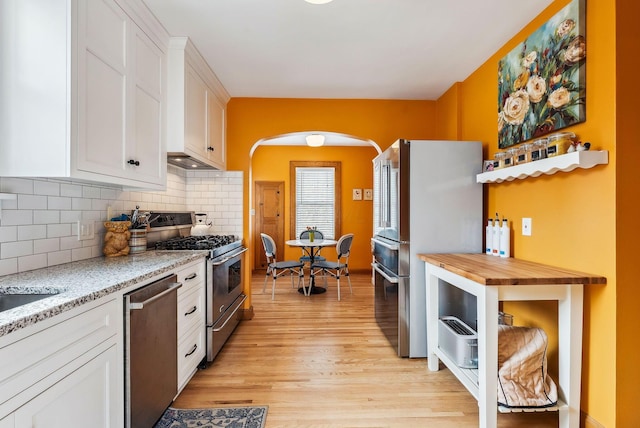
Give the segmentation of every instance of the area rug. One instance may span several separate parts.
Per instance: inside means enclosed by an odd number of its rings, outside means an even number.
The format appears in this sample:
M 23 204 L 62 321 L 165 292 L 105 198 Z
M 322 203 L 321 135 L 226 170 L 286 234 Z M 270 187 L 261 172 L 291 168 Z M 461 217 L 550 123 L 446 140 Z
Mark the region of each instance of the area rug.
M 257 407 L 212 408 L 204 409 L 182 409 L 168 408 L 154 428 L 190 428 L 194 427 L 207 428 L 264 428 L 268 406 L 259 406 Z

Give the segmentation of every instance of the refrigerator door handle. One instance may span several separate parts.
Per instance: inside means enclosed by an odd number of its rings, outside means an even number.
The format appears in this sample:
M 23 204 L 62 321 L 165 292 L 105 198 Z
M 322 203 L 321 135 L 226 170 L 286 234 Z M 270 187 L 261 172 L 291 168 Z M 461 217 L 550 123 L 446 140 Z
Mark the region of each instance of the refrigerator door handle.
M 389 276 L 386 272 L 379 268 L 377 263 L 372 263 L 371 265 L 373 269 L 391 283 L 397 284 L 399 281 L 398 277 L 393 277 Z

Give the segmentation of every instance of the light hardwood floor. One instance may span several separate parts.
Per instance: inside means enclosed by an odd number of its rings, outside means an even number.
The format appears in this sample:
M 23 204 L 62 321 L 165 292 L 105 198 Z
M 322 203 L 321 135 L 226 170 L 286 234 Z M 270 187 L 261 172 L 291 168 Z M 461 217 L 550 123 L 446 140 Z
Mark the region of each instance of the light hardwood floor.
M 286 277 L 278 280 L 275 302 L 271 300 L 270 281 L 266 293 L 262 294 L 263 273 L 256 273 L 252 279 L 254 318 L 241 323 L 214 362 L 207 368 L 198 372 L 172 405 L 178 408 L 196 408 L 257 405 L 269 405 L 266 428 L 297 427 L 478 427 L 478 410 L 476 401 L 446 368 L 433 373 L 427 370 L 426 359 L 398 358 L 374 321 L 373 288 L 370 282 L 370 275 L 352 274 L 353 295 L 349 295 L 347 281 L 342 281 L 342 300 L 338 303 L 335 282 L 330 280 L 328 293 L 305 297 L 292 288 Z M 557 413 L 498 415 L 499 427 L 557 427 Z

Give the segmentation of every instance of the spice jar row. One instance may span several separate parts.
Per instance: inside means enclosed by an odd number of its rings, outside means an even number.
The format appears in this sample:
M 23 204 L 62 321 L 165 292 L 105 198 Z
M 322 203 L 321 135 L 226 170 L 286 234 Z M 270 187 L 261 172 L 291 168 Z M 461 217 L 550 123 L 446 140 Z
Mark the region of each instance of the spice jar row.
M 576 135 L 571 132 L 561 132 L 542 138 L 537 139 L 530 142 L 526 142 L 517 147 L 511 148 L 505 151 L 495 153 L 493 160 L 488 160 L 484 161 L 484 171 L 490 171 L 494 170 L 522 164 L 556 156 L 575 151 L 588 150 L 591 143 L 586 143 L 582 144 L 576 140 Z

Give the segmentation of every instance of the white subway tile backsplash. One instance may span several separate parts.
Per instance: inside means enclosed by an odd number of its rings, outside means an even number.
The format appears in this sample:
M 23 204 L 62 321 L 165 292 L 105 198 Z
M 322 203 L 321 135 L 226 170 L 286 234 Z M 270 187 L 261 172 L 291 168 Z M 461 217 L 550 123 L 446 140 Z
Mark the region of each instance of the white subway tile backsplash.
M 18 267 L 17 258 L 12 258 L 8 259 L 3 259 L 5 260 L 0 259 L 0 276 L 12 274 L 14 274 L 18 272 Z
M 58 238 L 60 242 L 60 249 L 63 250 L 68 250 L 76 248 L 81 248 L 82 246 L 82 242 L 84 241 L 79 241 L 76 236 L 66 236 L 64 237 Z
M 55 182 L 41 181 L 35 180 L 33 186 L 34 194 L 38 195 L 53 196 L 60 196 L 60 184 Z
M 34 181 L 30 179 L 18 178 L 6 177 L 2 177 L 0 180 L 0 191 L 7 193 L 22 194 L 34 194 Z
M 92 203 L 91 199 L 77 198 L 72 198 L 72 210 L 91 210 L 92 208 Z
M 48 210 L 68 210 L 72 209 L 72 199 L 69 197 L 56 197 L 48 196 Z
M 37 269 L 47 267 L 47 254 L 36 254 L 34 255 L 25 256 L 21 257 L 18 257 L 18 268 L 20 272 L 25 271 Z
M 82 219 L 82 211 L 69 211 L 63 210 L 65 211 L 60 211 L 60 219 L 59 223 L 74 223 Z
M 17 227 L 15 226 L 1 226 L 0 229 L 0 243 L 5 242 L 17 241 Z
M 0 250 L 1 258 L 3 259 L 19 257 L 33 254 L 33 241 L 15 241 L 13 242 L 8 242 L 0 244 Z
M 47 225 L 47 238 L 62 237 L 71 236 L 71 224 L 60 223 L 62 224 L 53 224 Z
M 17 240 L 22 241 L 46 238 L 47 231 L 47 227 L 44 225 L 29 225 L 27 226 L 18 226 L 18 235 Z
M 65 263 L 68 263 L 72 261 L 71 256 L 71 252 L 69 249 L 64 251 L 56 251 L 47 253 L 47 262 L 48 266 L 53 266 Z
M 60 188 L 61 192 L 61 196 L 72 197 L 82 197 L 82 192 L 83 186 L 81 185 L 63 183 Z
M 85 186 L 83 186 L 82 191 L 82 197 L 85 198 L 89 199 L 94 198 L 100 198 L 101 196 L 101 192 L 99 187 Z
M 46 239 L 38 239 L 33 241 L 33 250 L 34 254 L 55 252 L 60 250 L 60 238 L 50 238 Z
M 54 210 L 33 210 L 33 224 L 47 224 L 60 223 L 60 211 Z
M 127 191 L 108 186 L 95 185 L 71 180 L 60 180 L 36 178 L 14 178 L 0 177 L 0 191 L 18 194 L 17 200 L 4 200 L 0 223 L 0 276 L 48 266 L 52 266 L 77 260 L 101 256 L 107 210 L 111 206 L 112 215 L 129 214 L 138 204 L 143 211 L 169 210 L 174 211 L 189 210 L 206 213 L 215 226 L 215 233 L 242 235 L 243 219 L 242 172 L 202 171 L 186 171 L 169 165 L 166 192 Z M 78 220 L 95 222 L 95 238 L 90 240 L 78 241 L 76 234 Z
M 80 248 L 71 250 L 72 254 L 71 255 L 72 261 L 77 261 L 91 258 L 93 257 L 91 249 L 91 247 L 82 247 L 84 248 Z
M 124 193 L 121 191 L 116 190 L 118 189 L 108 188 L 100 188 L 100 198 L 103 199 L 107 200 L 112 199 L 118 199 L 119 197 L 119 193 Z
M 22 225 L 26 225 L 33 224 L 33 210 L 21 210 L 3 209 L 1 223 L 3 226 Z
M 18 209 L 22 210 L 39 209 L 47 209 L 47 196 L 32 195 L 18 194 Z

